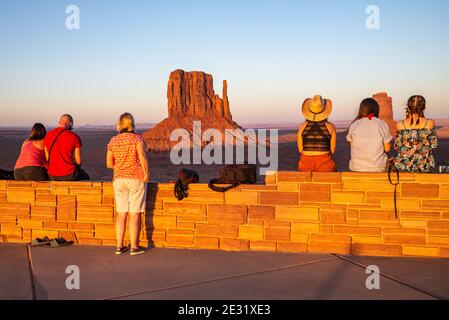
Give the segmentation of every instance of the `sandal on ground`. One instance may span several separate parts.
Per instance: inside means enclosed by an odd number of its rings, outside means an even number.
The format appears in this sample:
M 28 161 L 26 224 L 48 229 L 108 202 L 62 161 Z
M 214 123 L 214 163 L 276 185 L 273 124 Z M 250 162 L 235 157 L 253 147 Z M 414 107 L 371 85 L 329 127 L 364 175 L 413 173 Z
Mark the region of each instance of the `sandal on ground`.
M 30 246 L 33 247 L 45 246 L 50 245 L 50 240 L 46 235 L 45 237 L 41 239 L 42 238 L 36 238 L 31 241 Z
M 75 242 L 73 241 L 68 241 L 63 238 L 57 238 L 50 240 L 50 246 L 48 246 L 52 248 L 68 246 L 73 244 Z

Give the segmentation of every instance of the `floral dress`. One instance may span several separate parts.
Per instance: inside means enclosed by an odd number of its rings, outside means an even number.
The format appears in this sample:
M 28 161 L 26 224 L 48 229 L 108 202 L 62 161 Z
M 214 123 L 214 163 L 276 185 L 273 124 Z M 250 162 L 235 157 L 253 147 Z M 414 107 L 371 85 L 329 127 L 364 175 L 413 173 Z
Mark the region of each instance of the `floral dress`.
M 395 163 L 396 166 L 399 171 L 414 172 L 432 172 L 435 167 L 435 160 L 431 149 L 437 148 L 438 144 L 435 127 L 430 130 L 425 128 L 423 129 L 404 129 L 397 132 L 394 148 L 398 153 Z

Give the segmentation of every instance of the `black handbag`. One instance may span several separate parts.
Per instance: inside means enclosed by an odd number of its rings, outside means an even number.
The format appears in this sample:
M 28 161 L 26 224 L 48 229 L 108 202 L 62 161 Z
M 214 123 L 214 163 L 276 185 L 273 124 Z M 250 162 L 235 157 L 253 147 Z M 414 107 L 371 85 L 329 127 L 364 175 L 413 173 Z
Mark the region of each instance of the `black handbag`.
M 178 179 L 174 187 L 174 194 L 176 198 L 180 201 L 187 197 L 188 195 L 189 184 L 194 183 L 198 183 L 199 181 L 199 176 L 197 172 L 192 170 L 186 169 L 181 169 L 178 175 Z
M 242 184 L 255 184 L 257 181 L 257 169 L 256 165 L 250 164 L 245 164 L 241 165 L 230 165 L 220 169 L 219 173 L 219 177 L 216 179 L 212 179 L 209 183 L 209 188 L 217 192 L 225 192 L 235 188 Z M 225 187 L 219 187 L 215 184 L 231 184 Z
M 14 176 L 14 172 L 12 171 L 8 171 L 0 169 L 0 180 L 15 180 Z

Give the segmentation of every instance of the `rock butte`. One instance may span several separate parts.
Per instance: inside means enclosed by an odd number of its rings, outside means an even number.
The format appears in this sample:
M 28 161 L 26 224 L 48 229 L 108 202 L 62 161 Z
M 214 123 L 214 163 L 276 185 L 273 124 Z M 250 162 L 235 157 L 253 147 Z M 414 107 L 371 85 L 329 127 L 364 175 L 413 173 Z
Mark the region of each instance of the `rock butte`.
M 394 138 L 396 135 L 396 123 L 394 120 L 393 115 L 393 111 L 392 98 L 388 96 L 388 94 L 384 92 L 380 92 L 382 93 L 377 93 L 373 95 L 373 99 L 375 99 L 378 103 L 380 107 L 379 118 L 385 121 L 388 125 L 390 129 L 391 134 Z
M 143 135 L 149 150 L 159 152 L 170 151 L 177 141 L 170 141 L 170 135 L 173 130 L 181 128 L 189 131 L 191 138 L 193 135 L 193 121 L 201 121 L 202 131 L 212 128 L 219 130 L 224 134 L 224 129 L 240 129 L 241 127 L 232 120 L 227 92 L 227 81 L 223 80 L 223 98 L 214 92 L 212 75 L 197 71 L 187 72 L 178 69 L 170 73 L 167 89 L 168 109 L 168 117 L 149 130 Z

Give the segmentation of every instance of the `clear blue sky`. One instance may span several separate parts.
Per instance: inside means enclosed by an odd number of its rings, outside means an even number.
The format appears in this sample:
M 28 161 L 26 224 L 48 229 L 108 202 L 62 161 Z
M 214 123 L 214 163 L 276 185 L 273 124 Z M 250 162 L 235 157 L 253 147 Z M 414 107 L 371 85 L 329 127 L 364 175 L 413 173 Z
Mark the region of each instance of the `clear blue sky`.
M 428 101 L 428 114 L 433 117 L 448 118 L 449 96 L 449 1 L 385 0 L 313 0 L 220 0 L 129 0 L 0 0 L 0 125 L 28 125 L 37 121 L 54 125 L 60 113 L 71 112 L 78 124 L 112 124 L 122 111 L 133 112 L 138 122 L 157 122 L 167 116 L 166 83 L 170 72 L 175 69 L 200 70 L 213 74 L 216 91 L 221 94 L 221 80 L 228 79 L 232 114 L 238 122 L 300 121 L 300 104 L 307 97 L 320 93 L 334 102 L 333 119 L 348 119 L 353 117 L 360 101 L 376 92 L 386 91 L 393 97 L 396 117 L 403 117 L 406 99 L 414 93 L 424 94 Z M 66 6 L 77 4 L 81 11 L 79 32 L 65 29 Z M 372 31 L 365 28 L 366 8 L 370 3 L 380 7 L 380 30 Z

